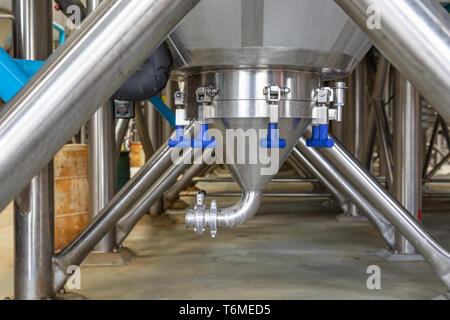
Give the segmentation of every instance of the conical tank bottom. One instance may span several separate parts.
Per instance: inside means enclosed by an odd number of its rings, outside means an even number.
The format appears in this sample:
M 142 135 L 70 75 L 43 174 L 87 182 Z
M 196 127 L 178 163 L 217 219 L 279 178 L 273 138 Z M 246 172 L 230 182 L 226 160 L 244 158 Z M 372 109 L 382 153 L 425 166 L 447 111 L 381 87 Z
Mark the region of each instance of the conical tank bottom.
M 278 171 L 312 120 L 308 118 L 281 118 L 278 125 L 280 138 L 286 140 L 286 144 L 285 148 L 265 148 L 261 146 L 260 140 L 267 137 L 267 130 L 269 122 L 269 118 L 227 118 L 225 119 L 216 119 L 213 126 L 219 130 L 223 138 L 223 143 L 218 143 L 219 148 L 216 148 L 216 153 L 222 153 L 223 160 L 237 181 L 244 190 L 251 191 L 263 191 L 272 178 Z M 223 145 L 222 149 L 219 145 Z

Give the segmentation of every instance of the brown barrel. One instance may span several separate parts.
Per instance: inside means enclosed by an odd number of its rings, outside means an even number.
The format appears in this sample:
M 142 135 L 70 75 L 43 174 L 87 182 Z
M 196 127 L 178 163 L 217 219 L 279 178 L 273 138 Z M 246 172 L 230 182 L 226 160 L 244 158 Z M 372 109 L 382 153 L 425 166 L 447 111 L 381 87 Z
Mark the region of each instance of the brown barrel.
M 55 201 L 55 251 L 59 251 L 72 241 L 88 224 L 89 200 L 88 167 L 88 146 L 79 144 L 70 144 L 64 146 L 54 158 Z
M 145 155 L 144 153 L 142 144 L 139 142 L 132 142 L 130 145 L 130 166 L 133 167 L 142 167 L 145 163 Z

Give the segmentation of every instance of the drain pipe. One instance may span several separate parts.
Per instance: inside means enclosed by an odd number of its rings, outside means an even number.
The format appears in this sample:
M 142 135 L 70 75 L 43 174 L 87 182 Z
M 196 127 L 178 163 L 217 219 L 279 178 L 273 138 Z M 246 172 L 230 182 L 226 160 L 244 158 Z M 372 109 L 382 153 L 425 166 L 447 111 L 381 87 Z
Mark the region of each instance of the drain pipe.
M 256 213 L 260 206 L 262 199 L 262 193 L 259 191 L 244 191 L 243 195 L 238 203 L 233 206 L 228 208 L 220 209 L 217 216 L 217 223 L 218 227 L 222 228 L 226 228 L 230 229 L 242 224 L 251 219 Z
M 193 209 L 188 209 L 186 213 L 186 224 L 187 228 L 193 228 L 196 233 L 200 235 L 204 233 L 207 227 L 210 229 L 211 235 L 214 239 L 216 237 L 218 228 L 223 228 L 230 229 L 238 226 L 249 220 L 255 215 L 259 208 L 262 200 L 262 191 L 244 190 L 240 201 L 236 204 L 228 208 L 219 209 L 218 210 L 216 200 L 211 201 L 210 209 L 207 209 L 204 199 L 207 194 L 203 191 L 197 195 L 197 202 Z

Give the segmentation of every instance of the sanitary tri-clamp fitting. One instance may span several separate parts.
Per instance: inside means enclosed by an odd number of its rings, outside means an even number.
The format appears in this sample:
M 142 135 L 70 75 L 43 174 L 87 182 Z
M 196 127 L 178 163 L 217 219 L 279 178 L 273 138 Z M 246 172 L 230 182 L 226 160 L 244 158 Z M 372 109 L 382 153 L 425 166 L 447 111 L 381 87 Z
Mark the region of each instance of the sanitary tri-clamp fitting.
M 202 191 L 197 194 L 197 200 L 195 205 L 193 209 L 188 209 L 186 213 L 186 227 L 188 228 L 193 227 L 195 232 L 199 235 L 203 234 L 208 226 L 209 226 L 212 238 L 215 238 L 217 234 L 217 212 L 218 212 L 216 200 L 212 200 L 210 208 L 209 210 L 204 202 L 206 196 L 206 192 Z

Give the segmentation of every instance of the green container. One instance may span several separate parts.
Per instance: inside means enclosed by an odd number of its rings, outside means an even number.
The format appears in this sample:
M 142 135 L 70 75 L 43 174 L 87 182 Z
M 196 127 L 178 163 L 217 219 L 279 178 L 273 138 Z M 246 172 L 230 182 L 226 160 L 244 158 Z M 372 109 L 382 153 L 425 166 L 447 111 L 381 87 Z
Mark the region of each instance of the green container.
M 117 191 L 121 190 L 130 179 L 130 161 L 129 152 L 121 152 L 119 157 L 117 169 Z

